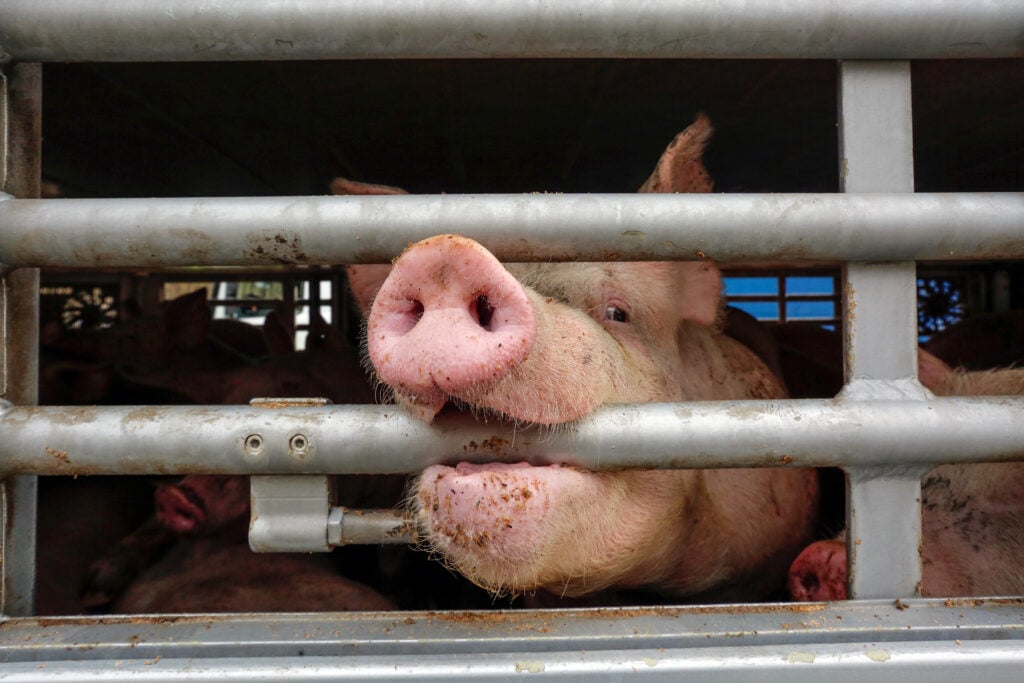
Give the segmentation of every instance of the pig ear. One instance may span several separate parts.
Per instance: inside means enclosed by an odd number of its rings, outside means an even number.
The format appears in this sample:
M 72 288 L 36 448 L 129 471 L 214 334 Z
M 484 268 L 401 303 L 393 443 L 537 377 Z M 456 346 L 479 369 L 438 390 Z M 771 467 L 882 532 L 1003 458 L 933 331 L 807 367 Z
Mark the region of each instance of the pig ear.
M 364 264 L 362 265 L 348 265 L 346 268 L 350 289 L 355 298 L 361 313 L 365 316 L 368 312 L 378 291 L 391 271 L 391 264 Z
M 332 352 L 340 353 L 349 352 L 349 345 L 342 334 L 336 327 L 325 321 L 318 311 L 313 311 L 306 343 L 306 349 L 321 349 Z
M 264 320 L 262 331 L 268 352 L 271 356 L 281 356 L 294 351 L 294 329 L 285 313 L 281 310 L 273 310 L 268 313 Z
M 713 182 L 702 161 L 702 154 L 713 131 L 710 121 L 706 115 L 699 113 L 693 124 L 677 135 L 663 153 L 650 177 L 641 187 L 639 192 L 660 193 L 680 193 L 710 192 L 713 188 Z M 678 313 L 681 319 L 695 321 L 706 325 L 720 327 L 724 320 L 724 309 L 722 297 L 722 280 L 718 268 L 710 261 L 681 263 L 677 264 L 679 287 Z
M 390 271 L 391 265 L 346 265 L 350 288 L 363 315 L 366 315 L 380 287 Z M 397 187 L 385 185 L 364 183 L 339 177 L 330 182 L 331 192 L 336 195 L 391 195 L 408 194 L 405 190 Z
M 392 186 L 376 184 L 369 184 L 338 177 L 333 180 L 330 184 L 331 193 L 335 195 L 389 195 L 408 194 L 405 190 Z
M 212 313 L 207 303 L 207 295 L 205 287 L 180 296 L 164 303 L 162 313 L 165 329 L 169 334 L 177 347 L 185 349 L 197 348 L 207 337 L 212 317 Z
M 949 390 L 946 386 L 954 375 L 953 369 L 942 360 L 923 349 L 918 349 L 918 380 L 928 389 L 940 395 L 946 394 Z
M 712 192 L 713 182 L 702 161 L 702 154 L 713 132 L 713 128 L 708 117 L 703 114 L 698 114 L 693 124 L 677 135 L 663 153 L 651 175 L 638 191 L 642 193 L 650 192 L 663 193 L 679 193 Z
M 679 292 L 677 312 L 681 320 L 689 320 L 720 329 L 724 327 L 725 311 L 722 293 L 722 281 L 719 269 L 712 261 L 702 261 L 698 262 L 681 262 L 677 264 Z

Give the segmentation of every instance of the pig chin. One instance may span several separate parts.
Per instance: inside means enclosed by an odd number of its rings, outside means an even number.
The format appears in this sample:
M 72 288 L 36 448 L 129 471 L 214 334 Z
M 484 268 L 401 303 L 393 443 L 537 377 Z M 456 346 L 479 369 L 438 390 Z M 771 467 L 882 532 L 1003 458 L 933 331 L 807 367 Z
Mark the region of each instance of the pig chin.
M 533 466 L 526 463 L 500 463 L 480 464 L 460 463 L 454 467 L 432 466 L 426 469 L 414 484 L 417 517 L 431 550 L 440 554 L 463 575 L 496 594 L 513 594 L 551 586 L 557 589 L 574 570 L 562 564 L 575 554 L 566 546 L 573 541 L 571 529 L 563 529 L 556 520 L 570 518 L 565 512 L 579 504 L 592 501 L 597 492 L 596 480 L 599 475 L 557 465 Z

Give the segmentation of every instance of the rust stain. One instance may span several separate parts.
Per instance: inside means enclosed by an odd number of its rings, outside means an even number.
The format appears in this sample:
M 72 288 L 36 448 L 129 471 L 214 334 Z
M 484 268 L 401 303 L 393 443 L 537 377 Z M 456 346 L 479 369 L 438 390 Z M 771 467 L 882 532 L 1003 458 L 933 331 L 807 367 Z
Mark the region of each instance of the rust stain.
M 61 464 L 68 465 L 70 464 L 70 461 L 67 452 L 49 447 L 45 447 L 45 451 Z
M 1024 597 L 1013 597 L 1011 598 L 949 598 L 944 601 L 945 607 L 973 607 L 1012 606 L 1020 606 L 1024 605 Z
M 254 399 L 249 403 L 253 407 L 267 409 L 282 409 L 300 407 L 323 407 L 333 404 L 330 399 L 322 397 L 294 398 L 266 398 Z
M 310 261 L 309 255 L 304 251 L 301 238 L 297 233 L 285 232 L 272 232 L 268 231 L 258 235 L 252 234 L 246 236 L 250 246 L 245 256 L 261 261 L 270 260 L 276 263 L 285 264 L 304 264 Z

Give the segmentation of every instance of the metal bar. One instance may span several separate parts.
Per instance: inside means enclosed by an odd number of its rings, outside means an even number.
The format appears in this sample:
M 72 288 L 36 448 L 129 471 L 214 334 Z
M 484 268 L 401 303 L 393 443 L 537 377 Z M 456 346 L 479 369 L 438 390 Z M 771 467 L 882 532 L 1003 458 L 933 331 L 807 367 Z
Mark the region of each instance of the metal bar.
M 0 8 L 0 43 L 8 58 L 29 61 L 185 61 L 362 58 L 623 57 L 666 58 L 918 58 L 1013 57 L 1021 55 L 1024 8 L 1015 0 L 997 0 L 966 4 L 958 0 L 927 0 L 906 5 L 877 0 L 846 0 L 840 12 L 834 3 L 794 0 L 781 5 L 771 0 L 720 0 L 696 3 L 677 0 L 649 0 L 643 3 L 577 0 L 487 3 L 476 0 L 292 0 L 288 2 L 229 0 L 122 0 L 114 5 L 102 0 L 6 0 Z
M 885 263 L 844 263 L 844 372 L 846 381 L 843 396 L 851 399 L 896 398 L 901 390 L 909 399 L 929 394 L 917 381 L 916 266 L 912 260 L 897 261 L 898 255 L 889 254 Z M 920 593 L 921 561 L 920 468 L 901 467 L 900 458 L 893 458 L 895 467 L 847 467 L 847 518 L 848 584 L 852 597 L 912 596 Z M 852 193 L 914 192 L 910 62 L 875 62 L 842 62 L 839 79 L 841 190 Z M 886 380 L 899 380 L 900 389 Z
M 1020 600 L 918 600 L 823 603 L 536 611 L 430 612 L 208 616 L 15 619 L 0 624 L 0 655 L 6 679 L 20 681 L 79 681 L 116 670 L 118 678 L 163 680 L 284 680 L 367 679 L 379 680 L 448 680 L 458 674 L 506 681 L 532 673 L 592 680 L 679 680 L 682 673 L 702 674 L 699 680 L 765 680 L 769 672 L 789 680 L 891 680 L 897 681 L 972 680 L 983 663 L 986 681 L 1017 681 L 1024 656 Z
M 449 231 L 474 237 L 504 261 L 713 259 L 720 263 L 741 260 L 913 260 L 1020 257 L 1024 252 L 1024 193 L 930 194 L 880 193 L 867 195 L 844 194 L 676 194 L 510 195 L 448 195 L 121 199 L 0 200 L 0 263 L 16 266 L 93 266 L 97 267 L 371 263 L 388 263 L 412 241 Z
M 350 509 L 342 507 L 332 507 L 327 522 L 327 540 L 331 547 L 352 544 L 408 544 L 415 543 L 417 539 L 416 521 L 412 513 L 387 509 Z
M 330 509 L 329 491 L 330 485 L 327 475 L 307 475 L 303 476 L 254 476 L 250 478 L 251 518 L 248 537 L 251 549 L 256 552 L 319 552 L 328 551 L 327 522 Z
M 845 315 L 844 342 L 844 369 L 846 381 L 917 379 L 917 284 L 915 263 L 907 262 L 865 263 L 849 263 L 845 265 L 843 293 Z
M 41 121 L 41 66 L 37 64 L 17 64 L 6 69 L 0 75 L 0 120 L 0 171 L 2 192 L 22 197 L 38 197 L 40 188 Z M 29 405 L 37 402 L 38 384 L 39 271 L 30 267 L 2 273 L 0 284 L 0 398 L 14 403 Z M 37 482 L 34 476 L 9 477 L 0 484 L 0 504 L 4 518 L 0 533 L 0 572 L 2 576 L 1 614 L 19 616 L 32 614 L 34 610 Z
M 109 660 L 85 663 L 57 662 L 41 670 L 37 664 L 21 663 L 4 667 L 9 680 L 25 683 L 52 681 L 83 683 L 101 680 L 208 683 L 229 680 L 288 681 L 448 681 L 455 679 L 491 682 L 522 681 L 525 674 L 545 673 L 547 679 L 602 682 L 645 681 L 672 683 L 693 679 L 715 683 L 776 680 L 815 683 L 824 679 L 841 683 L 868 680 L 897 683 L 930 683 L 936 680 L 969 681 L 982 674 L 985 681 L 1017 683 L 1024 657 L 1019 644 L 996 640 L 960 647 L 950 642 L 902 643 L 884 649 L 865 644 L 838 646 L 827 644 L 798 650 L 785 646 L 758 648 L 707 648 L 680 650 L 633 648 L 615 652 L 593 652 L 582 649 L 538 654 L 535 659 L 524 659 L 520 653 L 426 654 L 380 657 L 363 656 L 356 658 L 289 656 L 272 659 L 213 659 L 198 666 L 194 660 Z
M 415 472 L 435 463 L 518 461 L 571 463 L 588 469 L 715 467 L 886 465 L 895 461 L 909 467 L 944 462 L 992 462 L 1024 459 L 1024 397 L 942 398 L 931 400 L 868 400 L 724 401 L 608 406 L 586 419 L 556 429 L 518 428 L 495 422 L 482 424 L 465 415 L 442 416 L 432 425 L 425 425 L 395 406 L 336 406 L 271 410 L 242 406 L 84 407 L 11 407 L 0 418 L 0 472 L 62 475 L 215 473 L 262 474 L 379 473 Z M 298 434 L 309 444 L 300 456 L 288 446 Z M 914 425 L 915 439 L 907 439 L 907 425 Z

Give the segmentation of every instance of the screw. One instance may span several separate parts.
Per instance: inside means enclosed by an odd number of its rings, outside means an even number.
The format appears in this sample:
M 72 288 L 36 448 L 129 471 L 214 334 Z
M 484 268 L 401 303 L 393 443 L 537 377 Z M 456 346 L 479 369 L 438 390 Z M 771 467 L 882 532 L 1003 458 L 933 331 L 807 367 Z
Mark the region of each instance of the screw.
M 247 452 L 251 455 L 255 455 L 259 453 L 263 446 L 263 440 L 261 435 L 257 434 L 251 434 L 245 438 L 244 445 Z
M 305 451 L 308 446 L 308 440 L 303 434 L 295 434 L 290 441 L 290 448 L 295 452 L 300 453 Z

